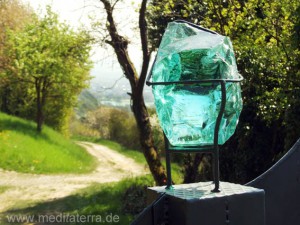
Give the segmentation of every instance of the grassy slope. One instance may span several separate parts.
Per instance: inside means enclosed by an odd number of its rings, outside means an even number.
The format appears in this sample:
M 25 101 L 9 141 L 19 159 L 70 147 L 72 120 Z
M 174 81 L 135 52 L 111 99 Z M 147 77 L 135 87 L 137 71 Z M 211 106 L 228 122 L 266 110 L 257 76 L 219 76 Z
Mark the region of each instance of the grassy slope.
M 68 140 L 67 140 L 61 135 L 49 128 L 44 126 L 42 134 L 38 134 L 36 131 L 35 123 L 24 120 L 1 113 L 0 114 L 0 154 L 1 158 L 0 163 L 0 168 L 22 172 L 51 174 L 54 173 L 82 173 L 91 171 L 95 166 L 95 159 L 80 147 Z

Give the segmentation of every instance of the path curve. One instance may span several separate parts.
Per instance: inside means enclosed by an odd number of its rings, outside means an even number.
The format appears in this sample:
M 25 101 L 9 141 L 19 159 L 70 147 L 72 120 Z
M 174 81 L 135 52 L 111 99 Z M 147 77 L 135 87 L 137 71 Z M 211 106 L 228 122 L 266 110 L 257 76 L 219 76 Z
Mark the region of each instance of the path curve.
M 21 205 L 25 202 L 28 203 L 32 202 L 47 201 L 68 196 L 77 190 L 87 187 L 93 183 L 103 183 L 119 181 L 124 178 L 139 176 L 148 173 L 146 167 L 137 163 L 132 159 L 121 154 L 102 145 L 86 142 L 78 142 L 78 144 L 82 146 L 92 155 L 98 160 L 98 167 L 91 173 L 86 174 L 50 175 L 45 175 L 27 174 L 10 171 L 0 170 L 0 186 L 7 186 L 10 188 L 0 195 L 0 213 Z

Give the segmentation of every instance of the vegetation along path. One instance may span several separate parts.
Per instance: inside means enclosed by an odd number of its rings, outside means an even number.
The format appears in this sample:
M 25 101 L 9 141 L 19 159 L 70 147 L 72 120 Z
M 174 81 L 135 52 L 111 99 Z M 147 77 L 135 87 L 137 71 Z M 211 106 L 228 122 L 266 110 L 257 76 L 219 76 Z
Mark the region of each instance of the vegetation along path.
M 58 198 L 66 197 L 76 190 L 87 187 L 92 183 L 102 183 L 119 181 L 126 177 L 143 175 L 147 172 L 146 168 L 142 165 L 135 162 L 134 160 L 101 145 L 87 142 L 79 142 L 78 144 L 86 148 L 89 153 L 98 159 L 98 166 L 92 173 L 86 174 L 50 175 L 42 175 L 26 174 L 9 171 L 0 170 L 0 186 L 8 187 L 8 189 L 0 194 L 0 213 L 12 208 L 20 206 L 25 203 L 47 201 Z

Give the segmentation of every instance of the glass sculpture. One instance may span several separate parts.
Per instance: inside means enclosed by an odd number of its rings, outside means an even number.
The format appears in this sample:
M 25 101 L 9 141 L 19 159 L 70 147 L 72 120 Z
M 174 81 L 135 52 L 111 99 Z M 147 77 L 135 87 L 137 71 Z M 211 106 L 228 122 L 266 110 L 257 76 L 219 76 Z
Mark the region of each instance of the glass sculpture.
M 158 50 L 156 58 L 152 68 L 152 83 L 158 82 L 163 85 L 153 85 L 153 92 L 155 100 L 155 104 L 160 124 L 171 145 L 176 146 L 193 146 L 212 145 L 214 142 L 214 131 L 222 99 L 221 84 L 217 82 L 209 82 L 211 80 L 220 80 L 241 79 L 241 75 L 238 72 L 232 45 L 229 38 L 216 33 L 212 31 L 201 28 L 188 23 L 176 22 L 170 22 L 164 34 Z M 218 136 L 218 144 L 223 144 L 231 137 L 235 130 L 237 125 L 242 106 L 241 88 L 239 82 L 226 82 L 226 103 L 224 112 L 221 121 Z M 208 82 L 192 82 L 204 80 Z

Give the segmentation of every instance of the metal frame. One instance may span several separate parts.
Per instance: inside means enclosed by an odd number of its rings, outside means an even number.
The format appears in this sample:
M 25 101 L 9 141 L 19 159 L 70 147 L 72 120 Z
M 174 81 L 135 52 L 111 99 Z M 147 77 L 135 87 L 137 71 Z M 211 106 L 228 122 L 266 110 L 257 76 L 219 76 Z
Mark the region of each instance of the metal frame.
M 170 153 L 207 153 L 212 154 L 213 158 L 213 168 L 214 180 L 215 188 L 211 191 L 215 192 L 219 192 L 219 152 L 218 137 L 221 120 L 223 116 L 225 110 L 226 100 L 226 83 L 223 79 L 221 82 L 220 80 L 221 87 L 222 99 L 221 104 L 220 111 L 218 115 L 214 131 L 214 144 L 212 145 L 194 146 L 172 146 L 169 142 L 165 134 L 164 135 L 165 143 L 166 157 L 167 179 L 167 189 L 171 189 L 172 185 L 171 166 Z M 216 82 L 220 82 L 218 81 L 213 81 Z
M 219 192 L 219 185 L 220 181 L 219 176 L 219 152 L 218 137 L 220 126 L 221 121 L 225 110 L 226 100 L 226 82 L 240 82 L 244 79 L 240 76 L 236 79 L 212 79 L 194 80 L 180 81 L 154 82 L 150 81 L 152 75 L 153 67 L 155 63 L 157 56 L 156 56 L 146 80 L 146 84 L 149 86 L 162 85 L 199 85 L 207 83 L 219 83 L 221 86 L 221 104 L 220 111 L 217 118 L 215 127 L 214 132 L 214 140 L 213 145 L 189 146 L 172 146 L 164 133 L 166 156 L 167 180 L 167 185 L 166 189 L 172 189 L 171 164 L 170 153 L 208 153 L 212 154 L 214 163 L 213 167 L 214 181 L 215 187 L 211 192 Z M 178 20 L 174 22 L 186 23 L 193 27 L 201 30 L 207 32 L 218 35 L 219 34 L 215 32 L 196 25 L 183 20 Z
M 211 192 L 219 192 L 219 185 L 220 181 L 219 176 L 219 151 L 218 136 L 220 128 L 220 124 L 225 110 L 226 102 L 226 82 L 240 82 L 243 78 L 237 79 L 219 79 L 211 80 L 213 79 L 206 80 L 184 81 L 162 82 L 150 82 L 151 74 L 150 74 L 147 79 L 146 85 L 170 85 L 174 84 L 191 85 L 196 84 L 200 85 L 203 83 L 219 83 L 221 86 L 221 105 L 219 113 L 217 118 L 215 127 L 214 132 L 214 141 L 213 145 L 186 146 L 172 146 L 164 133 L 166 156 L 167 180 L 167 185 L 166 189 L 171 189 L 172 185 L 171 166 L 170 153 L 207 153 L 212 154 L 213 158 L 213 167 L 214 181 L 215 187 Z

